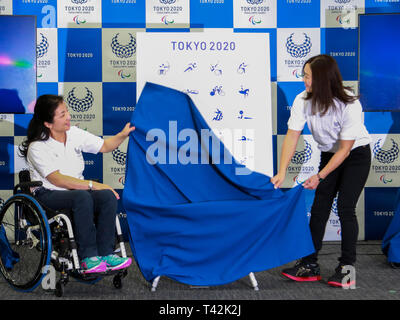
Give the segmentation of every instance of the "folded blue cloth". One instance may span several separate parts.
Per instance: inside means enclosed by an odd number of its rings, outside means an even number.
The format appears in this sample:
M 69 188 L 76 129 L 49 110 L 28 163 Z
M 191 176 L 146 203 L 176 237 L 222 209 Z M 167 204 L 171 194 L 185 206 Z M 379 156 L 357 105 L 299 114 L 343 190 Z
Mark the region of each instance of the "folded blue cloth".
M 3 265 L 7 270 L 11 270 L 15 264 L 19 261 L 19 257 L 18 253 L 14 252 L 11 247 L 7 238 L 5 230 L 2 224 L 0 227 L 0 255 L 2 262 Z
M 136 127 L 129 140 L 125 184 L 122 198 L 130 231 L 130 243 L 134 256 L 145 279 L 151 281 L 158 276 L 165 276 L 180 282 L 193 285 L 218 285 L 232 282 L 249 274 L 279 266 L 312 253 L 314 249 L 309 229 L 305 201 L 305 190 L 301 185 L 286 192 L 274 188 L 268 176 L 250 171 L 244 174 L 245 167 L 234 162 L 223 161 L 228 152 L 220 141 L 216 144 L 200 148 L 201 130 L 210 129 L 189 96 L 179 91 L 147 82 L 142 92 L 131 120 Z M 188 140 L 170 139 L 170 128 L 179 133 L 187 129 L 197 134 L 199 151 L 191 159 L 199 159 L 198 163 L 183 164 L 176 155 L 177 152 L 185 152 Z M 211 155 L 220 155 L 220 164 L 210 160 L 208 164 L 200 164 L 205 149 Z M 163 159 L 166 154 L 167 161 L 150 164 L 156 159 Z M 153 133 L 154 139 L 146 136 L 149 131 Z M 158 147 L 155 152 L 155 142 Z

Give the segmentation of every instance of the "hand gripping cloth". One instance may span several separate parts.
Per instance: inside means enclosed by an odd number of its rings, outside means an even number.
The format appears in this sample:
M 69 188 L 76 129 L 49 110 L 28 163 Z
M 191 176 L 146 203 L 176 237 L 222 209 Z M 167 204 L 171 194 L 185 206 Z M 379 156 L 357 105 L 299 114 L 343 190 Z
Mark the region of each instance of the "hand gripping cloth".
M 182 283 L 201 286 L 219 285 L 232 282 L 249 274 L 279 266 L 312 253 L 314 249 L 309 229 L 305 201 L 304 188 L 299 186 L 284 192 L 273 187 L 268 176 L 248 170 L 247 175 L 239 174 L 245 167 L 237 163 L 225 161 L 224 155 L 228 152 L 220 140 L 216 143 L 205 143 L 200 147 L 202 130 L 211 130 L 189 96 L 179 91 L 147 82 L 143 90 L 130 122 L 136 126 L 129 139 L 126 166 L 126 178 L 122 197 L 130 232 L 130 243 L 134 257 L 145 279 L 151 281 L 158 276 L 165 276 Z M 181 160 L 190 151 L 187 147 L 189 139 L 179 135 L 183 132 L 189 136 L 191 142 L 198 140 L 198 150 L 191 164 Z M 217 153 L 223 160 L 200 164 L 205 152 L 214 157 Z M 172 130 L 171 122 L 177 127 Z M 194 148 L 190 149 L 192 157 Z M 166 161 L 161 161 L 166 156 Z

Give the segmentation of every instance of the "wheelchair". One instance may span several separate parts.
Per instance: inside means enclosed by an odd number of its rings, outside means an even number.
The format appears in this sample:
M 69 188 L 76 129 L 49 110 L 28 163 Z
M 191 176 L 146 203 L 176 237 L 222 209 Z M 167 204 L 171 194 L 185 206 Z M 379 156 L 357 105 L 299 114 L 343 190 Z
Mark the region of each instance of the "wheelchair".
M 122 288 L 122 279 L 128 274 L 126 269 L 93 274 L 84 274 L 80 266 L 74 234 L 72 229 L 71 214 L 66 210 L 55 211 L 42 205 L 31 193 L 30 188 L 41 186 L 41 182 L 30 182 L 30 175 L 28 170 L 22 170 L 19 174 L 19 183 L 14 187 L 13 194 L 3 205 L 0 212 L 0 226 L 3 240 L 0 261 L 0 271 L 5 279 L 15 290 L 27 292 L 33 291 L 41 282 L 44 289 L 52 289 L 57 297 L 63 296 L 65 286 L 69 281 L 70 275 L 79 281 L 94 284 L 104 276 L 113 275 L 113 286 L 118 289 Z M 116 239 L 122 257 L 126 257 L 126 251 L 118 216 L 116 216 Z M 54 270 L 60 274 L 58 282 L 54 280 L 55 286 L 46 285 L 46 281 L 50 279 L 50 273 Z M 8 252 L 8 260 L 6 257 Z

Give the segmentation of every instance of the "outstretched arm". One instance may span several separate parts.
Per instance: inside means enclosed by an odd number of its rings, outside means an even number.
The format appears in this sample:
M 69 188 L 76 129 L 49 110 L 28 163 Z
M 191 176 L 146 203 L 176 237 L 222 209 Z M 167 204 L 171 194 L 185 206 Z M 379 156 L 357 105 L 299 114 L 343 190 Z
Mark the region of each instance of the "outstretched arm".
M 109 138 L 104 140 L 104 144 L 100 150 L 100 152 L 105 153 L 110 152 L 114 150 L 128 137 L 131 132 L 135 130 L 135 127 L 130 125 L 130 123 L 127 123 L 121 132 Z
M 297 144 L 301 133 L 301 131 L 299 131 L 288 129 L 288 130 L 283 142 L 280 161 L 279 168 L 277 175 L 271 178 L 271 183 L 273 183 L 275 188 L 279 188 L 285 180 L 286 172 L 287 168 L 292 157 L 296 149 Z

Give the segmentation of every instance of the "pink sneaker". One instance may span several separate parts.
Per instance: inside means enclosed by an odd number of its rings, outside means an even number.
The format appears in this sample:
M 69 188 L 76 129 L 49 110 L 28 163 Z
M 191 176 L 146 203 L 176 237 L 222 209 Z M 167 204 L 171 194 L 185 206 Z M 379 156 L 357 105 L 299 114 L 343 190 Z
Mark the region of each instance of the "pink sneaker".
M 132 259 L 130 258 L 124 258 L 114 254 L 110 254 L 112 255 L 104 256 L 100 257 L 101 260 L 106 263 L 107 267 L 107 270 L 113 270 L 111 271 L 123 269 L 128 267 L 131 265 Z
M 95 256 L 95 257 L 86 258 L 82 260 L 81 265 L 84 274 L 97 273 L 101 273 L 106 272 L 107 268 L 107 267 L 106 263 Z

